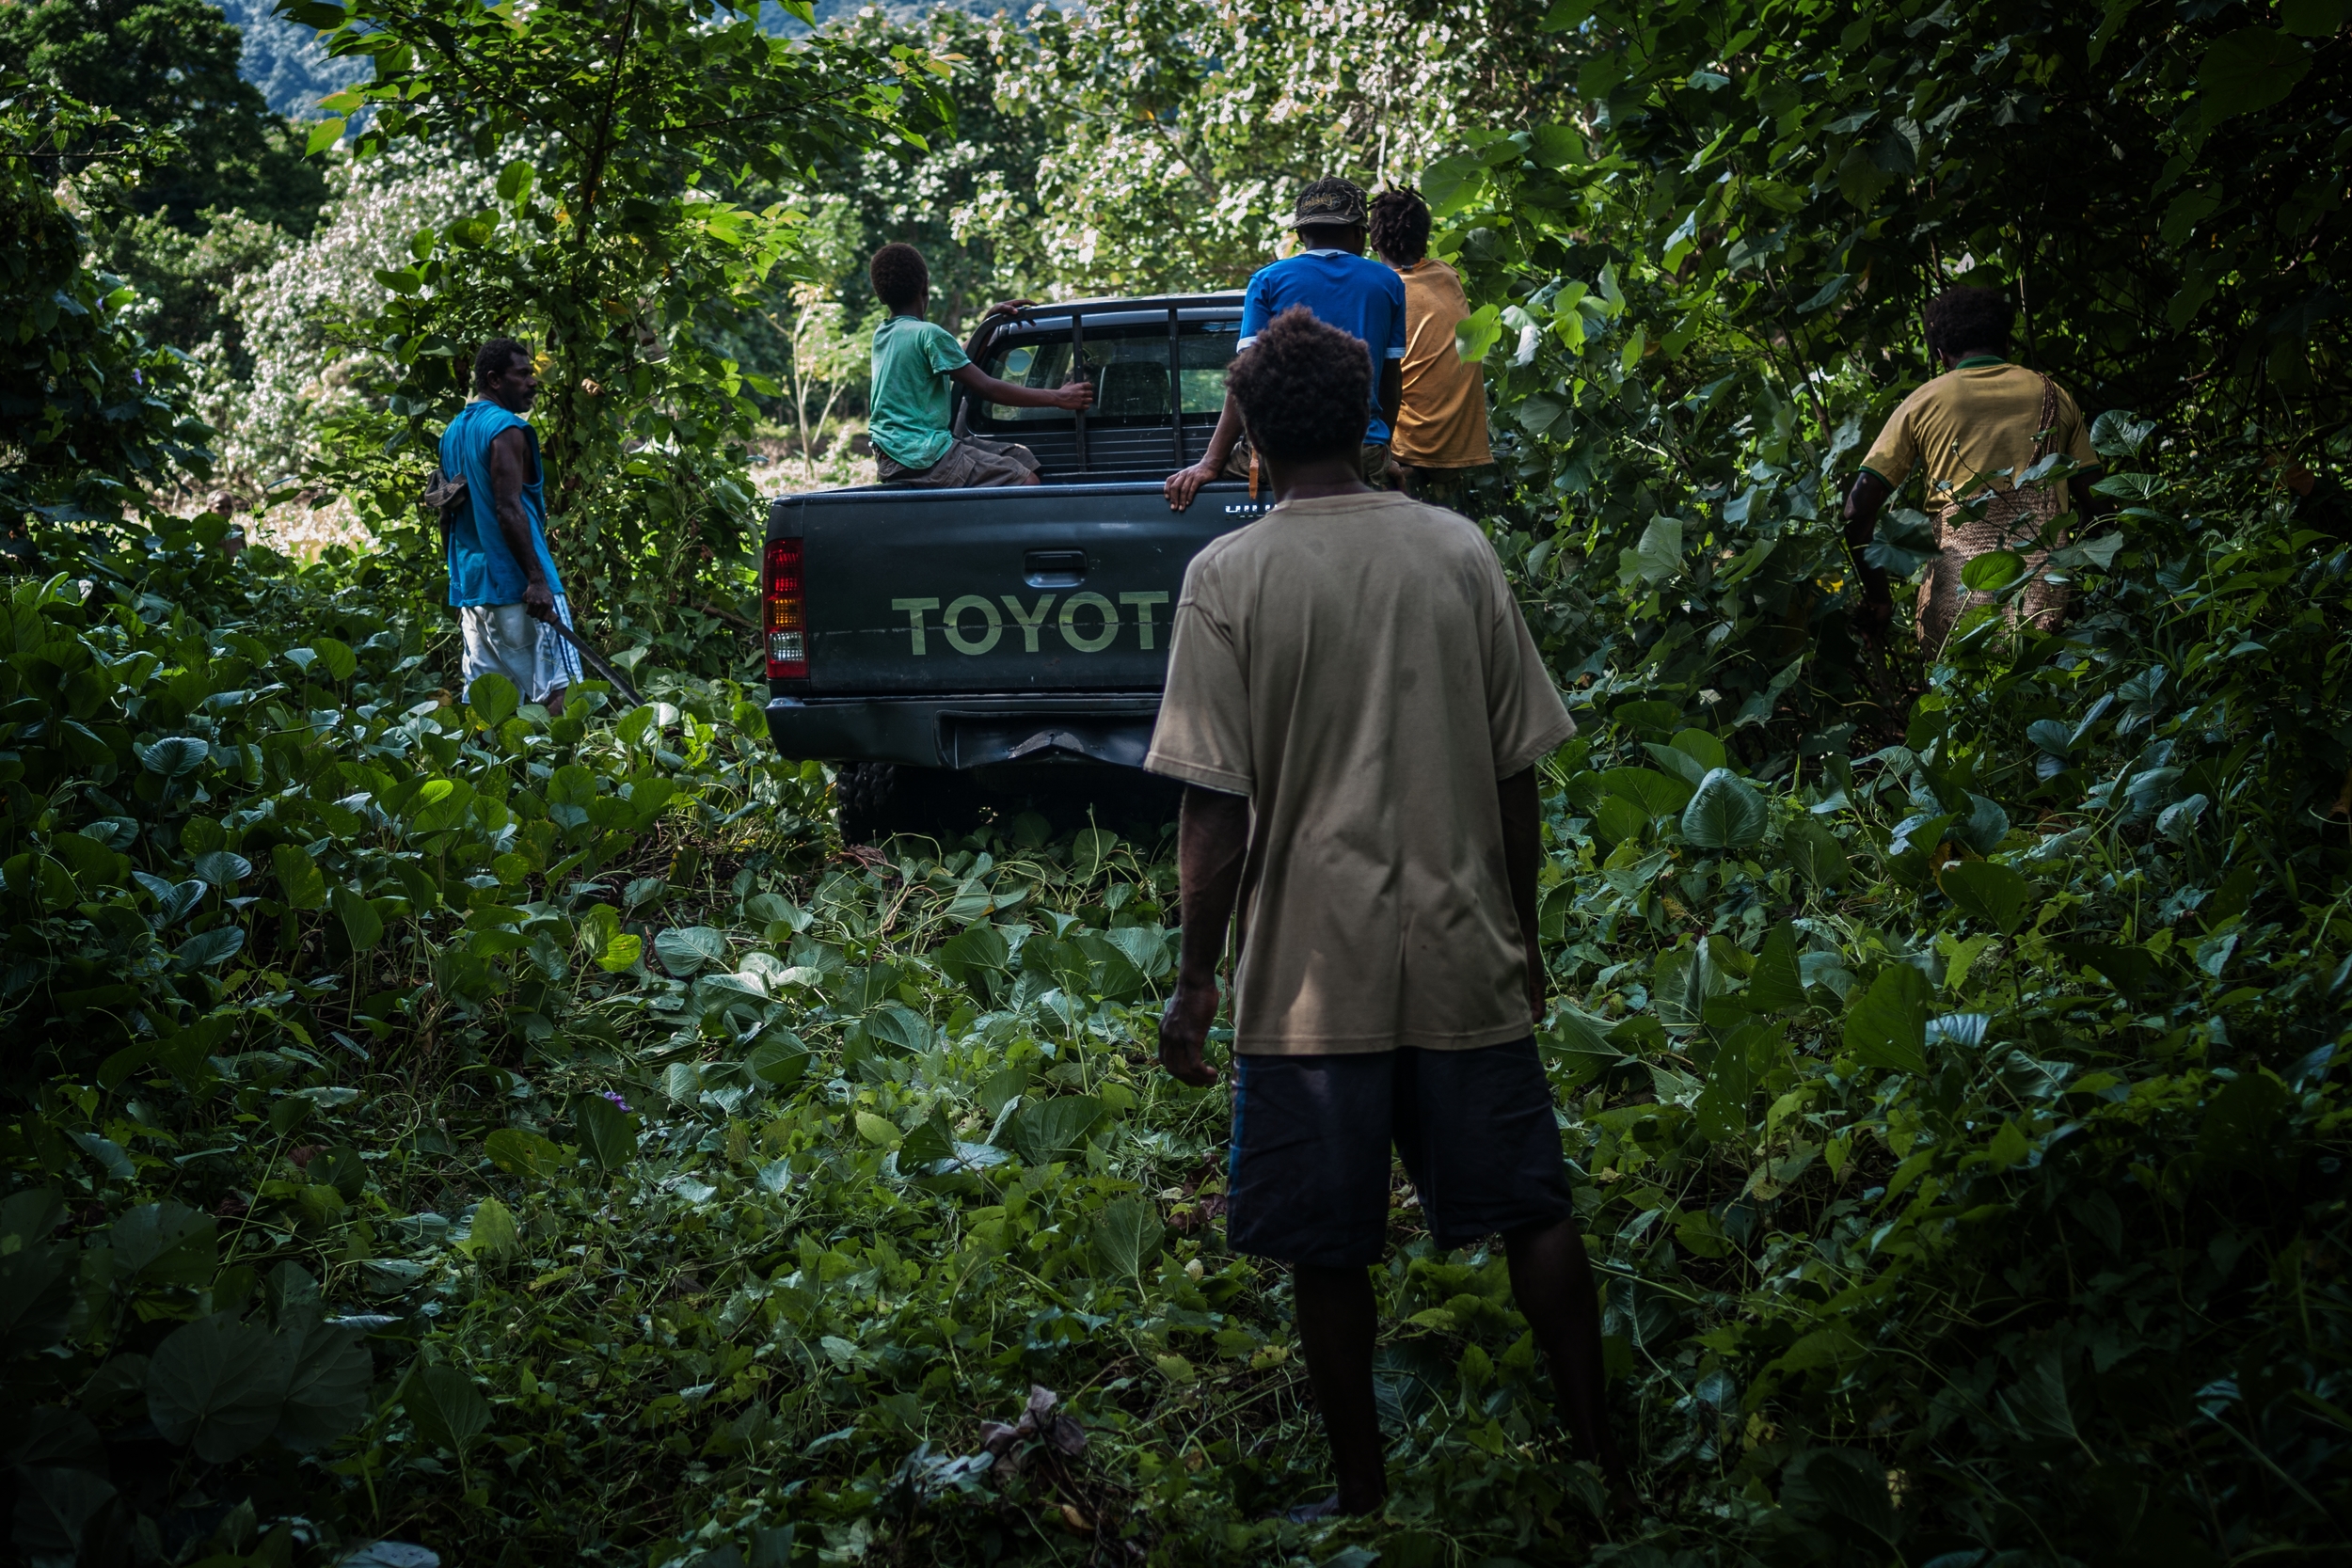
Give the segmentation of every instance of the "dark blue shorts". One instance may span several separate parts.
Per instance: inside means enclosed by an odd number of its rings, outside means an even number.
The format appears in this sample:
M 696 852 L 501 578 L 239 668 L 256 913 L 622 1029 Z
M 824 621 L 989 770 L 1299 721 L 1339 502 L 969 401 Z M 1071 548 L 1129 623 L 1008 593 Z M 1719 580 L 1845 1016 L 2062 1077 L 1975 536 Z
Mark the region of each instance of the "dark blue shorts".
M 1452 1052 L 1403 1047 L 1392 1052 L 1321 1056 L 1236 1055 L 1228 1193 L 1228 1242 L 1240 1252 L 1308 1266 L 1359 1266 L 1379 1260 L 1389 1220 L 1391 1146 L 1404 1162 L 1438 1245 L 1452 1249 L 1491 1235 L 1569 1217 L 1573 1209 L 1553 1100 L 1533 1040 Z

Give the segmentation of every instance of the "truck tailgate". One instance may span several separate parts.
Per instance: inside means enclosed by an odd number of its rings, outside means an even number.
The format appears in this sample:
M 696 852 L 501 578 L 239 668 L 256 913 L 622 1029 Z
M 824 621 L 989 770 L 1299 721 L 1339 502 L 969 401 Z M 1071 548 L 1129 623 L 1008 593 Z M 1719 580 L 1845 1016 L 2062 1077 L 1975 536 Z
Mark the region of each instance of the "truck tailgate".
M 1170 512 L 1156 483 L 1019 486 L 991 491 L 855 490 L 787 498 L 772 505 L 768 537 L 801 539 L 809 676 L 790 688 L 807 695 L 1156 690 L 1164 682 L 1170 618 L 1186 565 L 1203 544 L 1263 513 L 1271 499 L 1253 500 L 1237 483 L 1206 486 L 1186 513 Z

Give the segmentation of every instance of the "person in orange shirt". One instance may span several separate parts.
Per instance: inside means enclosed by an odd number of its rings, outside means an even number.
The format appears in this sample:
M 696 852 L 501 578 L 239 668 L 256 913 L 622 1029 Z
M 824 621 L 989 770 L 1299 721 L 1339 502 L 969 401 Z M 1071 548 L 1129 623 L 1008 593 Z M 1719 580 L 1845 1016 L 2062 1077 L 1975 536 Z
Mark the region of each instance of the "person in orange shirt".
M 2006 293 L 1991 289 L 1952 286 L 1929 302 L 1923 313 L 1929 348 L 1946 371 L 1911 393 L 1891 416 L 1864 461 L 1844 505 L 1847 542 L 1857 559 L 1873 537 L 1877 513 L 1915 469 L 1924 473 L 1926 508 L 1936 519 L 1941 555 L 1919 586 L 1915 634 L 1931 657 L 1939 652 L 1964 611 L 1992 596 L 1966 589 L 1960 577 L 1967 562 L 1991 550 L 2011 546 L 2026 551 L 2028 570 L 2038 574 L 2065 530 L 2098 515 L 2090 485 L 2101 473 L 2087 420 L 2072 397 L 2047 375 L 2008 361 L 2014 309 Z M 2028 585 L 2012 611 L 2042 632 L 2055 631 L 2064 617 L 2067 594 L 2063 586 L 2044 580 Z M 1883 640 L 1895 608 L 1885 572 L 1863 563 L 1863 633 L 1874 641 Z M 2019 484 L 2035 463 L 2059 453 L 2077 465 L 2064 484 Z
M 1406 349 L 1402 364 L 1402 402 L 1391 446 L 1391 466 L 1404 488 L 1416 498 L 1458 511 L 1468 502 L 1474 483 L 1493 471 L 1481 367 L 1461 361 L 1455 344 L 1455 328 L 1470 311 L 1459 277 L 1445 262 L 1426 255 L 1432 217 L 1424 200 L 1413 190 L 1391 188 L 1371 204 L 1369 239 L 1375 251 L 1402 276 L 1406 298 Z

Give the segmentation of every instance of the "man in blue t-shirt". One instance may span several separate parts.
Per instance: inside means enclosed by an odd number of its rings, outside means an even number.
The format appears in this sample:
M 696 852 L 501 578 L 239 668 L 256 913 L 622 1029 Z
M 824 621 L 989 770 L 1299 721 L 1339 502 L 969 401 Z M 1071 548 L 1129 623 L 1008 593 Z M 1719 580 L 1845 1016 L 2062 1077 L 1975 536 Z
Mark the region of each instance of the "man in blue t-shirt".
M 539 388 L 532 354 L 516 340 L 501 338 L 483 345 L 474 361 L 477 396 L 451 422 L 439 442 L 442 473 L 464 483 L 465 499 L 456 505 L 448 536 L 449 604 L 458 611 L 463 643 L 462 681 L 469 688 L 480 675 L 495 673 L 512 681 L 522 702 L 543 704 L 549 714 L 561 713 L 565 690 L 582 677 L 578 653 L 552 626 L 572 625 L 559 573 L 548 550 L 545 531 L 544 476 L 535 432 L 525 418 Z
M 1324 177 L 1305 186 L 1285 227 L 1297 231 L 1301 251 L 1259 270 L 1248 283 L 1237 347 L 1244 350 L 1283 309 L 1303 306 L 1318 320 L 1363 341 L 1373 365 L 1375 395 L 1367 409 L 1368 426 L 1360 452 L 1362 479 L 1375 487 L 1387 488 L 1391 430 L 1401 405 L 1401 363 L 1406 350 L 1406 304 L 1403 281 L 1392 268 L 1366 258 L 1367 205 L 1364 190 L 1344 179 Z M 1199 463 L 1169 476 L 1164 486 L 1171 509 L 1186 510 L 1202 484 L 1221 476 L 1244 477 L 1250 471 L 1242 416 L 1229 392 L 1207 450 Z

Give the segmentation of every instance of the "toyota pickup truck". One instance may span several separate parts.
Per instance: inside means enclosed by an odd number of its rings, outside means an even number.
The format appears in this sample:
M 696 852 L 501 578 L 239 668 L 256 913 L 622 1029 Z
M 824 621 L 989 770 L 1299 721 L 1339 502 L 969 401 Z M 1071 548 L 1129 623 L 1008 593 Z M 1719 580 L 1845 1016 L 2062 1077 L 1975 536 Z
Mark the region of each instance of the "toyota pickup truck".
M 1038 305 L 987 325 L 972 357 L 993 377 L 1039 388 L 1090 378 L 1097 399 L 1088 412 L 991 404 L 958 388 L 952 416 L 960 432 L 1026 444 L 1041 462 L 1039 486 L 946 490 L 875 485 L 786 496 L 771 503 L 762 563 L 770 735 L 784 757 L 836 763 L 836 809 L 845 841 L 867 843 L 897 832 L 940 832 L 961 825 L 985 801 L 1078 794 L 1135 798 L 1164 685 L 1171 614 L 1188 561 L 1212 538 L 1248 523 L 1272 504 L 1240 481 L 1210 483 L 1184 514 L 1168 509 L 1161 481 L 1203 455 L 1223 402 L 1224 370 L 1234 355 L 1243 296 L 1232 293 Z

